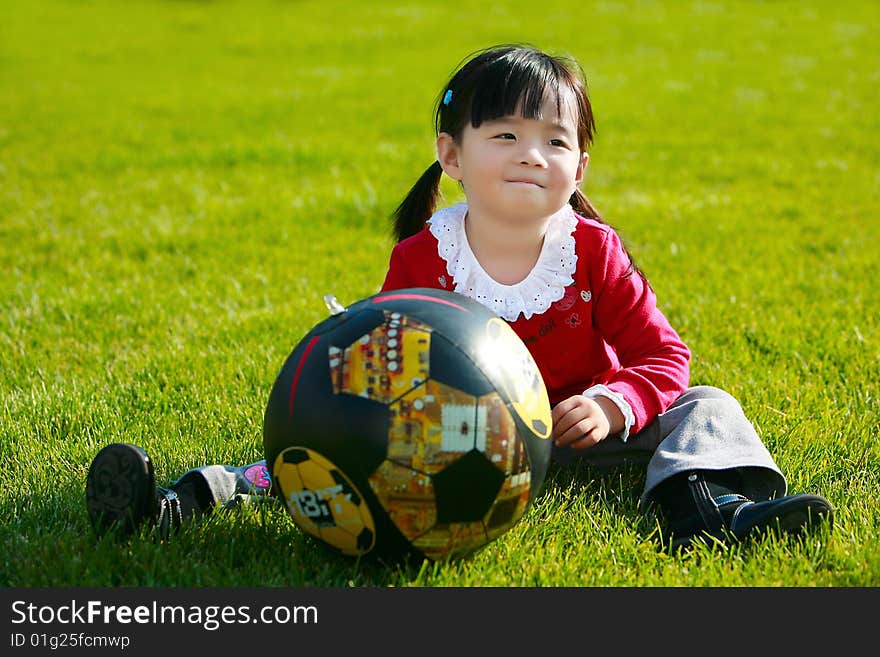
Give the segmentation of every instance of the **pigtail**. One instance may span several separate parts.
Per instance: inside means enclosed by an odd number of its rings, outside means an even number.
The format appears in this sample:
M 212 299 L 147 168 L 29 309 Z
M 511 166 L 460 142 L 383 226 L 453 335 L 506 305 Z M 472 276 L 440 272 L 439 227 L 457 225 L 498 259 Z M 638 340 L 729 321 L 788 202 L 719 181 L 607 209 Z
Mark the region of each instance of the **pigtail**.
M 599 222 L 608 225 L 602 218 L 598 211 L 580 189 L 576 189 L 570 198 L 569 202 L 575 212 L 582 216 Z M 642 271 L 638 268 L 633 257 L 618 234 L 625 253 L 629 260 L 629 266 L 627 270 L 624 274 L 624 278 L 637 274 L 644 280 L 646 284 L 650 284 Z
M 404 199 L 394 212 L 394 225 L 393 229 L 395 240 L 399 242 L 417 233 L 424 228 L 426 222 L 433 214 L 440 196 L 440 182 L 443 170 L 439 162 L 435 161 L 422 175 L 410 190 Z
M 570 198 L 569 202 L 573 209 L 580 215 L 586 218 L 602 221 L 601 216 L 598 211 L 580 189 L 575 189 L 575 191 Z

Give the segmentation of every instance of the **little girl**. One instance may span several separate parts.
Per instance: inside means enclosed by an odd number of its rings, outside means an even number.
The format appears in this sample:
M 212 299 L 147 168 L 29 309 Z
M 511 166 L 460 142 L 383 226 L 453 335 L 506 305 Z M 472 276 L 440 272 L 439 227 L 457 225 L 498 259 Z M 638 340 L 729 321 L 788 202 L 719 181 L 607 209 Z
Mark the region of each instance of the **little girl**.
M 733 396 L 706 385 L 689 388 L 689 350 L 657 307 L 655 294 L 619 239 L 580 190 L 595 126 L 582 72 L 577 63 L 521 44 L 480 50 L 459 67 L 441 91 L 435 113 L 437 161 L 421 176 L 395 212 L 395 244 L 382 290 L 425 287 L 448 289 L 477 300 L 509 323 L 536 359 L 553 407 L 554 459 L 564 464 L 578 457 L 601 466 L 637 459 L 647 461 L 646 483 L 640 499 L 643 510 L 654 505 L 668 521 L 673 546 L 686 546 L 702 535 L 732 542 L 765 530 L 796 534 L 833 518 L 832 506 L 823 497 L 805 494 L 786 496 L 787 482 Z M 246 492 L 268 491 L 269 481 L 264 462 L 241 468 L 209 466 L 188 472 L 168 489 L 156 487 L 148 455 L 134 445 L 117 444 L 106 447 L 93 461 L 87 484 L 88 510 L 97 527 L 117 524 L 130 529 L 145 521 L 157 523 L 163 532 L 188 517 L 199 515 Z M 436 210 L 443 173 L 460 183 L 467 202 Z

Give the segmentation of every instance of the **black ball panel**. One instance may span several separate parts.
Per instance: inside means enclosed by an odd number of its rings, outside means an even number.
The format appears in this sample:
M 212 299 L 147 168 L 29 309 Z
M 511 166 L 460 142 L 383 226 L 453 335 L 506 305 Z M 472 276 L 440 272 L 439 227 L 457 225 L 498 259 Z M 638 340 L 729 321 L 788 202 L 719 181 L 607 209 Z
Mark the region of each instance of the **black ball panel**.
M 473 450 L 433 477 L 436 498 L 438 523 L 468 522 L 481 521 L 490 509 L 505 479 L 505 474 L 492 465 L 481 451 Z

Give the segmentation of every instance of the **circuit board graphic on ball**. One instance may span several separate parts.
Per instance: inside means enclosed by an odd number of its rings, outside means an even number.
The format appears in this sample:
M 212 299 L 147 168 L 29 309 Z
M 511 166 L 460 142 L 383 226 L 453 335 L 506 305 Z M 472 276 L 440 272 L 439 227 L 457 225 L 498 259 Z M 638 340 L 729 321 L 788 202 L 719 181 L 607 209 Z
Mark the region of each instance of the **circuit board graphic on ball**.
M 293 520 L 302 530 L 345 554 L 395 556 L 414 554 L 437 561 L 467 555 L 503 534 L 521 519 L 542 484 L 549 459 L 550 410 L 546 390 L 532 356 L 510 327 L 481 305 L 463 296 L 439 290 L 412 289 L 376 295 L 350 306 L 319 324 L 298 344 L 280 372 L 271 393 L 264 424 L 264 445 L 275 483 Z

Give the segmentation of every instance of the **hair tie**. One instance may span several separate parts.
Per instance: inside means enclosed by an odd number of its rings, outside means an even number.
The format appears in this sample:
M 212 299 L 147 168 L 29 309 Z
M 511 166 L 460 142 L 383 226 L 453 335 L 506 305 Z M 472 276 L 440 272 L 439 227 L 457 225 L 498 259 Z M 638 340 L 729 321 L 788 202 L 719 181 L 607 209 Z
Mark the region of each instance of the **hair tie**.
M 444 106 L 448 106 L 450 103 L 452 99 L 453 95 L 453 91 L 449 88 L 445 93 L 442 103 Z

